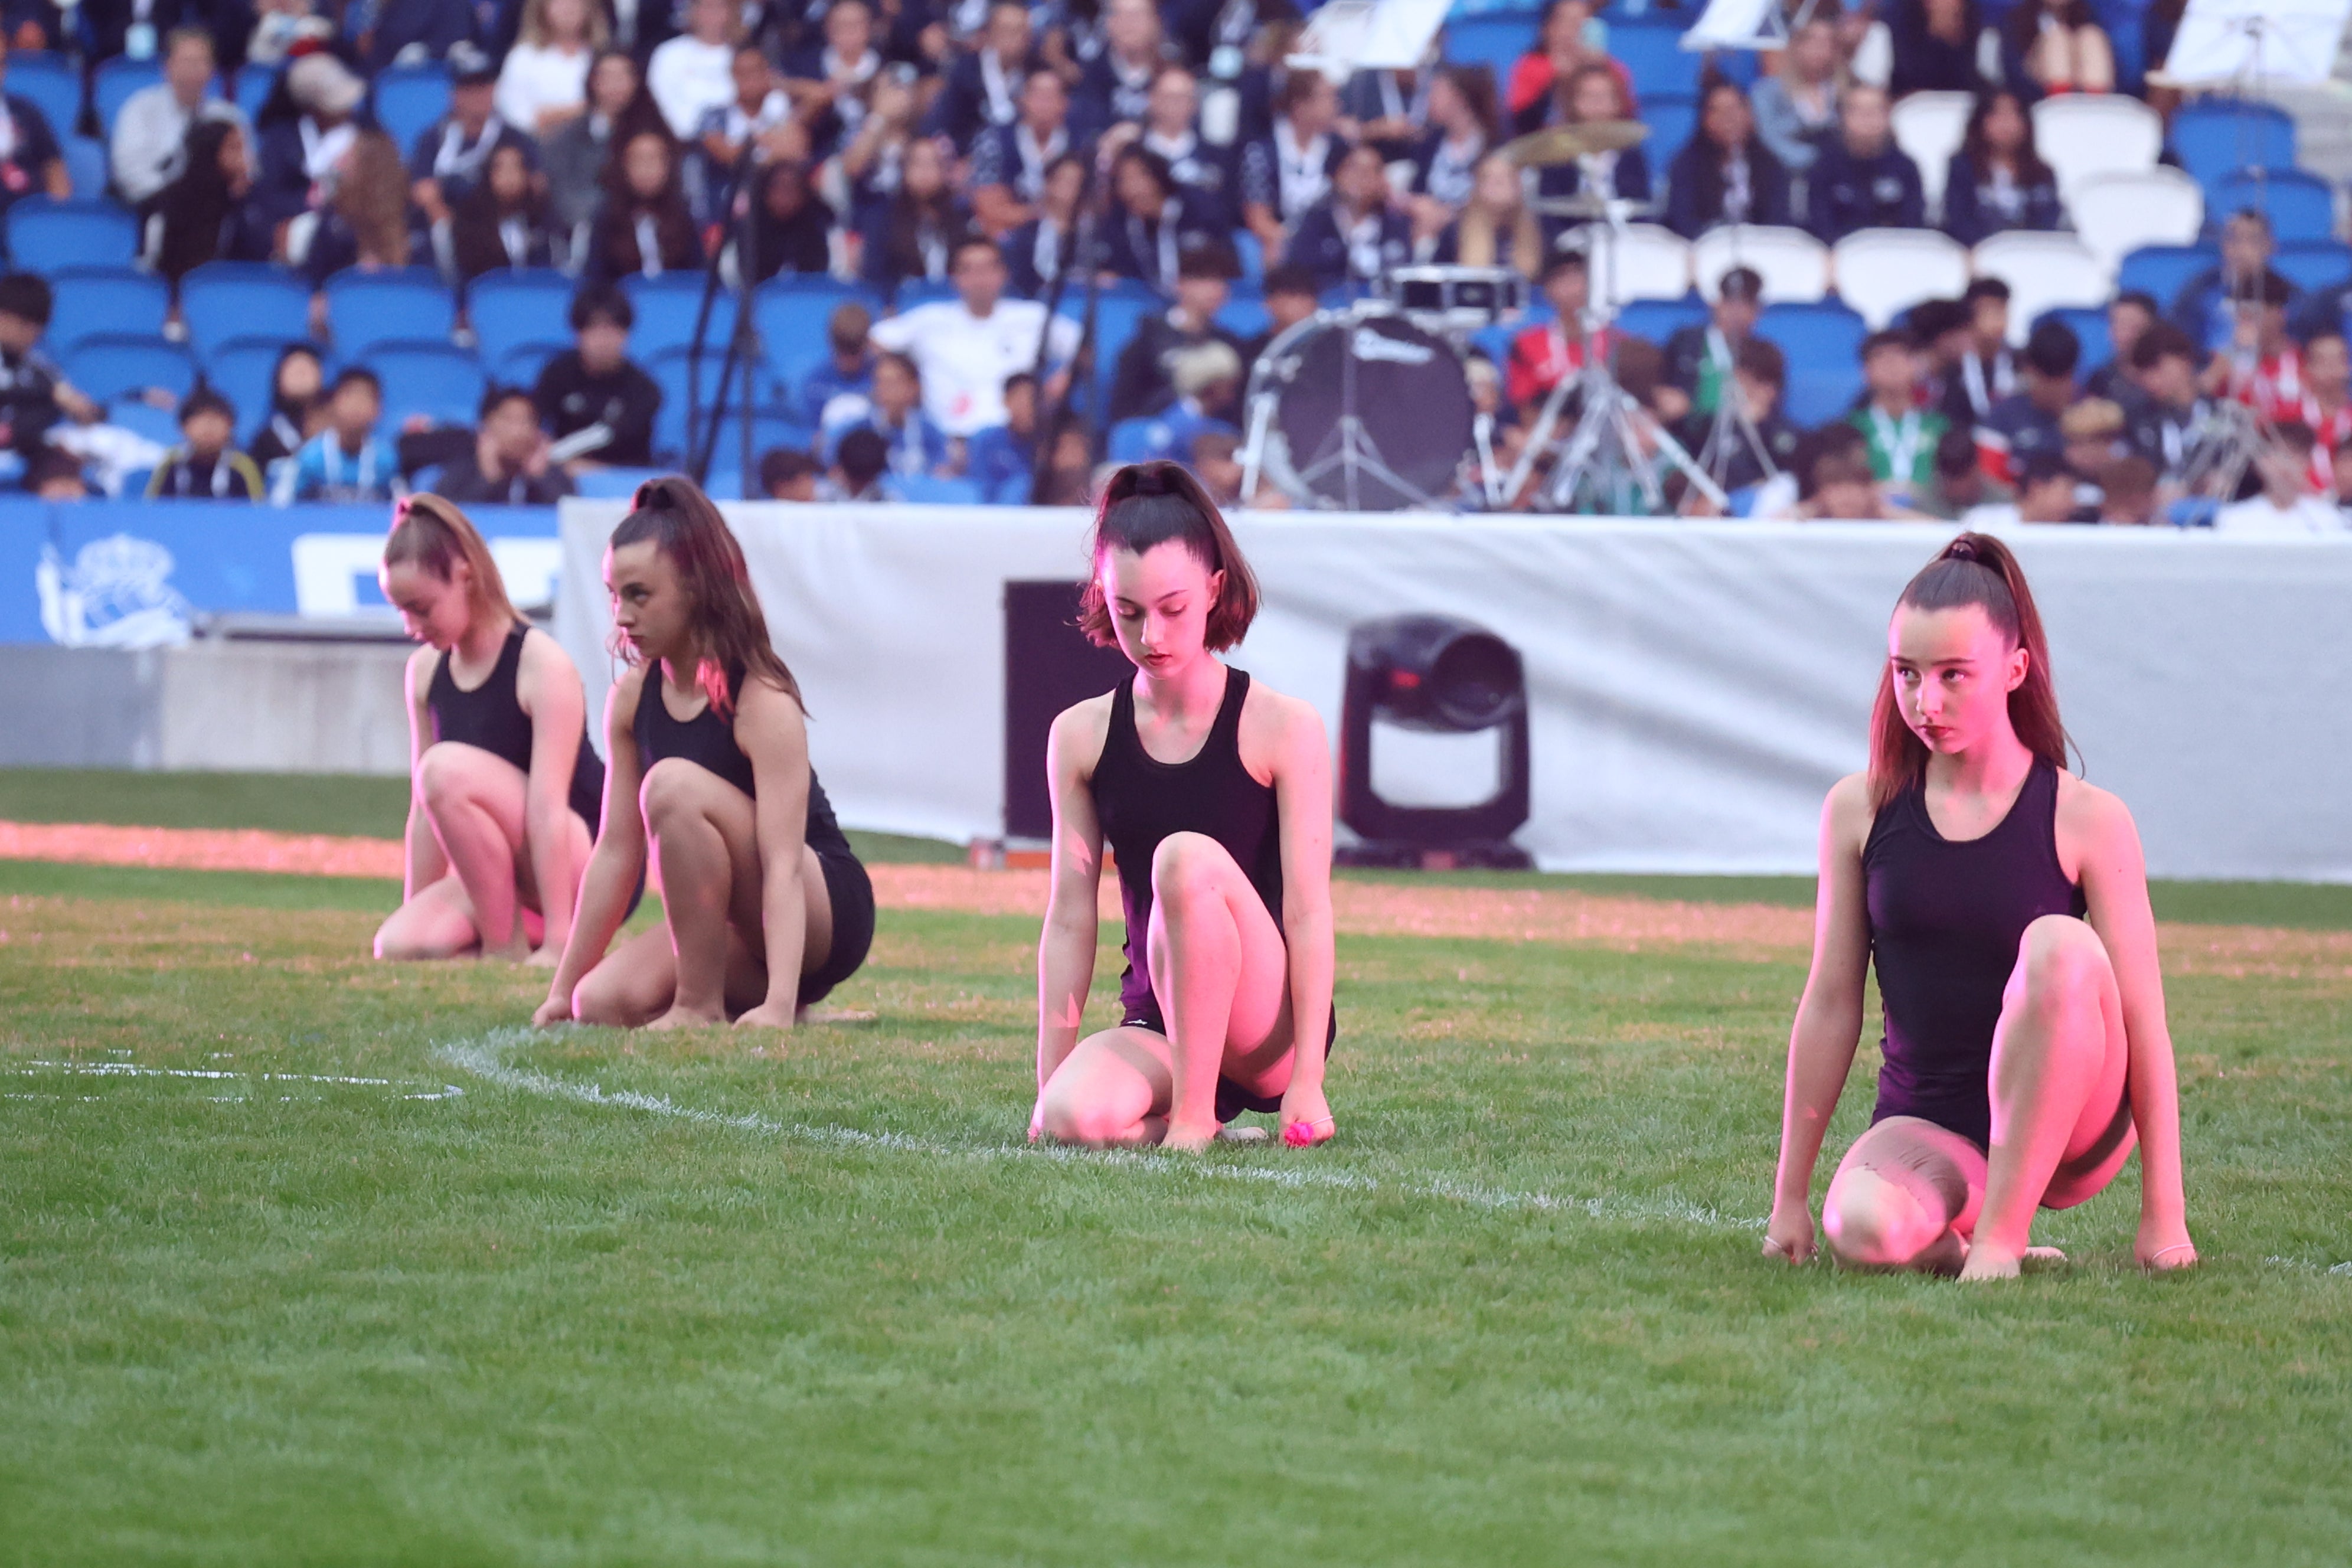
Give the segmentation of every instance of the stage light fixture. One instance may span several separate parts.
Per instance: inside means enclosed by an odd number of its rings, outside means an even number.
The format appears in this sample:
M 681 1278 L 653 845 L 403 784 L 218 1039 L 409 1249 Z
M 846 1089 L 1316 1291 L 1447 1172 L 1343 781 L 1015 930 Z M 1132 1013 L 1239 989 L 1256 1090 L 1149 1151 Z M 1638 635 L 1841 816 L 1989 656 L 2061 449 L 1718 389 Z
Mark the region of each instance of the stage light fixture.
M 1509 837 L 1530 815 L 1530 733 L 1525 675 L 1518 653 L 1500 637 L 1467 620 L 1418 614 L 1361 623 L 1350 631 L 1342 713 L 1339 777 L 1340 816 L 1363 842 L 1336 852 L 1344 864 L 1440 868 L 1465 865 L 1522 868 L 1533 862 Z M 1496 793 L 1483 803 L 1460 806 L 1399 805 L 1380 798 L 1371 784 L 1372 729 L 1375 719 L 1405 729 L 1438 734 L 1471 734 L 1503 729 L 1501 775 Z

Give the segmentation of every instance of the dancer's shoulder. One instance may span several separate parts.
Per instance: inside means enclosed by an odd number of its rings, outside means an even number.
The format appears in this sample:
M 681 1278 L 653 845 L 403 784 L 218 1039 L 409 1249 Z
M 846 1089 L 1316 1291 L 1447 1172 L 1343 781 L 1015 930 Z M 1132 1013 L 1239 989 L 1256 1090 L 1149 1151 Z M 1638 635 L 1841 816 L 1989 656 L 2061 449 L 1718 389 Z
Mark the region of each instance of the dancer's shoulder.
M 1104 749 L 1109 731 L 1116 691 L 1087 698 L 1064 710 L 1054 721 L 1049 736 L 1049 754 L 1056 765 L 1074 765 L 1081 776 L 1090 775 Z
M 2118 796 L 2063 769 L 2059 770 L 2055 810 L 2055 830 L 2062 840 L 2086 847 L 2119 847 L 2126 843 L 2137 844 L 2137 826 L 2129 808 Z

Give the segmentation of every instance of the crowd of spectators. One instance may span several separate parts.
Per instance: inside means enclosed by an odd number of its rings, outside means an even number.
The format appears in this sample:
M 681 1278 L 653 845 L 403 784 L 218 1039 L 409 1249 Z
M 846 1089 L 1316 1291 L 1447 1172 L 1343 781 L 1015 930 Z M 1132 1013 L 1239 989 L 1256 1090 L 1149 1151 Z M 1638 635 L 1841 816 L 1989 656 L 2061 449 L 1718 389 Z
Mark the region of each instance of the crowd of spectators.
M 1914 307 L 1863 343 L 1852 412 L 1802 430 L 1786 409 L 1787 362 L 1756 330 L 1764 283 L 1744 268 L 1712 280 L 1710 317 L 1659 343 L 1579 325 L 1592 290 L 1570 196 L 1622 197 L 1687 237 L 1727 223 L 1797 226 L 1831 243 L 1864 228 L 1937 226 L 1962 242 L 2072 224 L 2060 180 L 2036 149 L 2032 105 L 2048 95 L 2127 91 L 2180 9 L 2116 10 L 2145 34 L 2120 47 L 2084 0 L 1892 0 L 1803 7 L 1781 50 L 1714 61 L 1699 79 L 1686 135 L 1522 170 L 1496 151 L 1513 134 L 1644 116 L 1646 84 L 1610 48 L 1616 18 L 1583 0 L 1550 0 L 1505 68 L 1433 50 L 1423 69 L 1360 71 L 1343 82 L 1289 64 L 1303 20 L 1287 0 L 142 0 L 135 5 L 9 4 L 0 53 L 69 59 L 92 82 L 117 58 L 159 62 L 152 83 L 67 127 L 11 89 L 0 118 L 0 205 L 77 195 L 64 138 L 103 133 L 107 195 L 139 218 L 139 265 L 176 284 L 214 262 L 272 263 L 317 289 L 349 271 L 434 270 L 460 301 L 494 274 L 566 275 L 572 342 L 512 384 L 488 384 L 472 420 L 388 419 L 377 371 L 329 339 L 322 295 L 307 341 L 284 344 L 265 407 L 237 408 L 208 384 L 170 399 L 179 435 L 144 470 L 155 498 L 375 500 L 423 481 L 474 502 L 545 502 L 596 470 L 678 460 L 661 431 L 664 391 L 633 348 L 635 288 L 706 267 L 756 285 L 807 282 L 826 352 L 765 380 L 760 414 L 797 438 L 768 444 L 757 482 L 772 495 L 873 499 L 957 492 L 983 500 L 1081 499 L 1108 449 L 1182 457 L 1237 492 L 1241 389 L 1267 341 L 1329 300 L 1412 262 L 1515 267 L 1538 286 L 1535 316 L 1472 355 L 1470 385 L 1507 462 L 1554 385 L 1605 353 L 1651 431 L 1702 447 L 1729 398 L 1755 426 L 1727 477 L 1751 514 L 2149 520 L 2193 487 L 2224 435 L 2254 455 L 2222 521 L 2316 520 L 2347 440 L 2342 288 L 2305 299 L 2271 267 L 2272 235 L 2259 212 L 2228 217 L 2216 268 L 2168 301 L 2126 292 L 2108 308 L 2112 360 L 2090 365 L 2064 322 L 2012 323 L 1997 279 Z M 54 496 L 122 479 L 137 450 L 43 351 L 51 295 L 32 257 L 0 282 L 0 414 L 27 487 Z M 1909 93 L 1974 94 L 1962 142 L 1933 183 L 1892 135 L 1889 106 Z M 1085 262 L 1120 299 L 1150 301 L 1094 365 L 1079 360 L 1074 288 Z M 381 84 L 422 71 L 446 79 L 446 111 L 400 141 Z M 1089 202 L 1097 249 L 1076 254 Z

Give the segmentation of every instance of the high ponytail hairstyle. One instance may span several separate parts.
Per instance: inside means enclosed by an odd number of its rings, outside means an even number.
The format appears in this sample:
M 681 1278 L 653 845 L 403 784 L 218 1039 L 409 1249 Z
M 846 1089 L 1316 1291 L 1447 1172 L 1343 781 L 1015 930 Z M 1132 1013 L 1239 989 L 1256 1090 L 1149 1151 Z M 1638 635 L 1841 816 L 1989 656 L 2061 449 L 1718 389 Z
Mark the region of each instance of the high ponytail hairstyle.
M 712 501 L 690 479 L 670 475 L 646 481 L 636 489 L 630 510 L 610 537 L 612 549 L 649 542 L 672 562 L 690 602 L 690 614 L 702 647 L 696 678 L 717 714 L 730 718 L 737 700 L 728 677 L 733 668 L 771 679 L 804 708 L 796 680 L 774 650 L 740 546 Z M 637 663 L 633 648 L 615 633 L 609 647 L 627 662 Z
M 470 570 L 470 608 L 476 617 L 501 617 L 511 623 L 521 619 L 509 599 L 495 560 L 479 532 L 457 505 L 435 494 L 418 493 L 395 502 L 383 555 L 383 564 L 415 563 L 446 584 L 454 579 L 456 566 L 462 561 Z
M 2064 768 L 2073 744 L 2060 717 L 2043 626 L 2022 569 L 2011 550 L 1997 538 L 1971 531 L 1959 534 L 1905 587 L 1896 605 L 1933 612 L 1978 605 L 2012 647 L 2023 647 L 2029 656 L 2024 679 L 2008 697 L 2008 711 L 2015 734 L 2037 758 Z M 1868 777 L 1873 808 L 1879 811 L 1924 778 L 1928 752 L 1902 716 L 1891 662 L 1885 664 L 1874 707 Z
M 1104 488 L 1090 541 L 1089 557 L 1094 566 L 1081 601 L 1078 626 L 1097 646 L 1117 647 L 1116 632 L 1100 581 L 1099 568 L 1104 552 L 1118 547 L 1140 554 L 1170 540 L 1181 542 L 1211 574 L 1223 572 L 1225 581 L 1207 616 L 1203 644 L 1210 651 L 1221 651 L 1242 642 L 1261 602 L 1256 580 L 1215 502 L 1190 470 L 1171 459 L 1129 464 L 1116 471 Z

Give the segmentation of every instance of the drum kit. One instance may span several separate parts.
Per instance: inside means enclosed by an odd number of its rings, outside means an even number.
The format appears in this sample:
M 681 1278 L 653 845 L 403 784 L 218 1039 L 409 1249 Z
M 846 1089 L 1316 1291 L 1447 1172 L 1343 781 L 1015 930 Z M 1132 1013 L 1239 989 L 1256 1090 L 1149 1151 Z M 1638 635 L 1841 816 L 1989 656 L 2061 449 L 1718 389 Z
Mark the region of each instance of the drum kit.
M 1513 268 L 1435 265 L 1392 268 L 1381 278 L 1381 295 L 1319 311 L 1277 335 L 1258 358 L 1245 394 L 1244 494 L 1255 493 L 1261 474 L 1299 507 L 1353 510 L 1503 509 L 1525 493 L 1538 510 L 1668 510 L 1663 469 L 1679 470 L 1688 487 L 1722 508 L 1721 465 L 1698 462 L 1617 383 L 1601 345 L 1613 312 L 1616 241 L 1636 209 L 1627 202 L 1581 197 L 1533 199 L 1537 213 L 1586 220 L 1582 232 L 1594 281 L 1593 303 L 1575 327 L 1584 342 L 1581 366 L 1557 384 L 1508 474 L 1496 462 L 1494 415 L 1478 408 L 1467 372 L 1474 334 L 1525 314 L 1529 280 Z M 1499 150 L 1525 171 L 1638 145 L 1648 128 L 1635 121 L 1553 126 L 1508 142 Z M 1551 461 L 1538 489 L 1527 490 L 1538 461 Z M 1725 429 L 1709 448 L 1737 440 L 1738 432 Z

